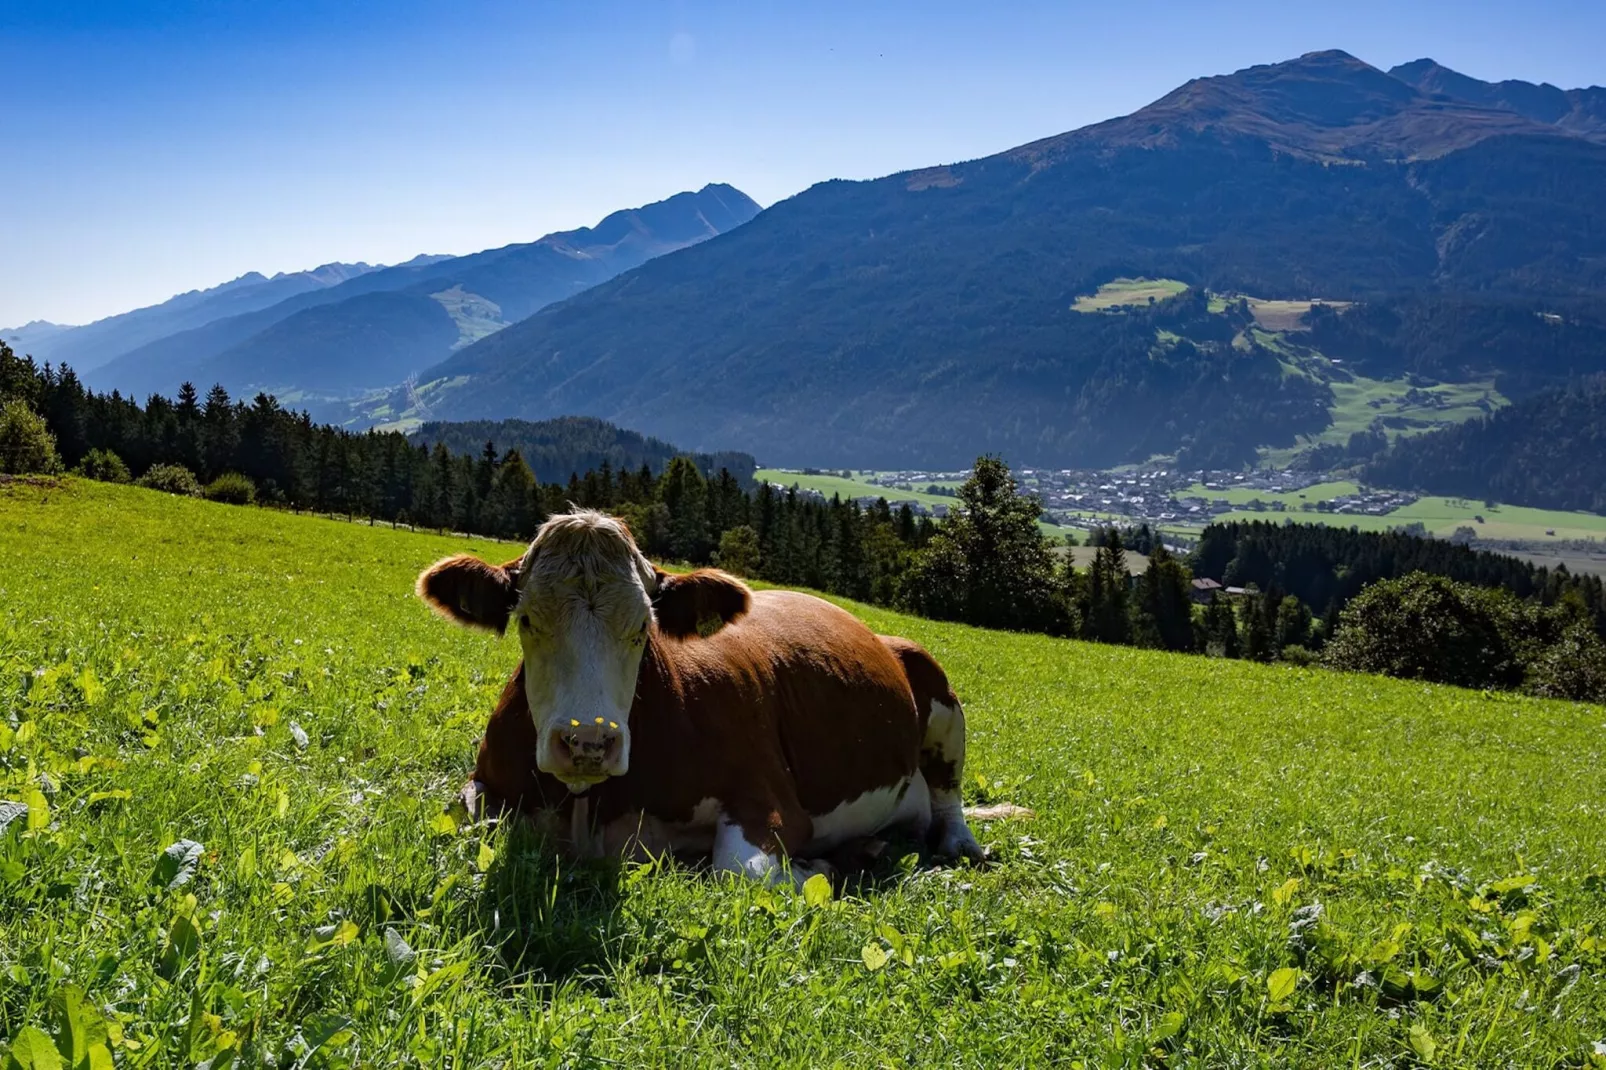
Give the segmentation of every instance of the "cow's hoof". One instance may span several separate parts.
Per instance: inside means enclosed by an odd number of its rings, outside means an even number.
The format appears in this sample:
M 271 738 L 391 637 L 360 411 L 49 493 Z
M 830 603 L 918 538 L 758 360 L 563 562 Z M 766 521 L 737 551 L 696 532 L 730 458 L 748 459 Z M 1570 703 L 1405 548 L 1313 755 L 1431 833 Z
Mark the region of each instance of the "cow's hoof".
M 932 851 L 939 857 L 958 860 L 963 859 L 977 865 L 986 865 L 989 860 L 988 852 L 981 846 L 967 827 L 961 824 L 949 828 L 937 838 Z

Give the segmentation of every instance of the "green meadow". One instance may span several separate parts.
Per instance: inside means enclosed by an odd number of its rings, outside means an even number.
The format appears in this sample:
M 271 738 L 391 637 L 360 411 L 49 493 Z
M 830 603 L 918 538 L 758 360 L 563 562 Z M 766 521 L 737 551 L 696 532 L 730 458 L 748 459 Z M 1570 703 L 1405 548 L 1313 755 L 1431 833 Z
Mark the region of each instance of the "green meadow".
M 1172 279 L 1128 278 L 1118 278 L 1099 287 L 1095 294 L 1079 296 L 1072 305 L 1072 310 L 1080 312 L 1102 312 L 1164 300 L 1182 293 L 1188 288 L 1186 283 Z
M 464 826 L 447 811 L 496 694 L 517 660 L 516 644 L 446 626 L 411 595 L 417 570 L 449 551 L 511 557 L 516 547 L 210 503 L 73 480 L 59 486 L 0 485 L 0 800 L 0 1031 L 11 1067 L 979 1066 L 1601 1067 L 1606 1059 L 1606 709 L 1395 681 L 981 631 L 851 605 L 872 627 L 923 641 L 943 660 L 968 708 L 970 802 L 1017 802 L 1036 818 L 978 827 L 996 862 L 986 869 L 935 866 L 903 844 L 875 872 L 835 887 L 766 888 L 683 865 L 559 864 L 522 828 Z

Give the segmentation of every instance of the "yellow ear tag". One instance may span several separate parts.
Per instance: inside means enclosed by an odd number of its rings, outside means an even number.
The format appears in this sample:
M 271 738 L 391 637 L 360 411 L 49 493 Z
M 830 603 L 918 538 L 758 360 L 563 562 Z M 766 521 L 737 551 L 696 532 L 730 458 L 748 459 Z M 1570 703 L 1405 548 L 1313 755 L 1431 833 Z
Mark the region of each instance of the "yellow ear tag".
M 570 723 L 572 727 L 578 727 L 581 723 L 576 719 L 571 719 Z
M 609 727 L 617 730 L 618 726 L 617 722 L 609 721 Z

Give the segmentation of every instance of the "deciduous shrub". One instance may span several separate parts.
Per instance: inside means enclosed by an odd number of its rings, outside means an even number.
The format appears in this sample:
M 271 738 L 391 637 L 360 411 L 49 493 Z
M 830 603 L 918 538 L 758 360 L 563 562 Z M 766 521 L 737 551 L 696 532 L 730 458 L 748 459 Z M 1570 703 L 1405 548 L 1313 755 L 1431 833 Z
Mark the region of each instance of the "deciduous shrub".
M 25 402 L 19 398 L 12 398 L 0 406 L 0 474 L 52 474 L 60 471 L 61 465 L 54 438 L 43 419 Z
M 211 501 L 240 505 L 248 505 L 254 503 L 256 496 L 255 484 L 247 477 L 237 472 L 225 472 L 203 489 L 203 496 Z
M 739 576 L 752 577 L 757 575 L 760 562 L 760 545 L 757 532 L 750 526 L 744 524 L 726 530 L 720 538 L 719 547 L 714 559 L 718 566 Z
M 1579 623 L 1569 626 L 1556 641 L 1546 645 L 1536 656 L 1530 666 L 1525 690 L 1544 697 L 1600 702 L 1606 702 L 1606 644 L 1585 624 Z
M 1349 603 L 1341 613 L 1338 633 L 1325 651 L 1324 660 L 1335 668 L 1473 687 L 1514 687 L 1522 681 L 1521 666 L 1500 626 L 1495 606 L 1484 591 L 1423 573 L 1413 573 L 1402 578 L 1374 583 Z
M 74 470 L 76 474 L 99 481 L 115 483 L 127 483 L 131 481 L 131 473 L 123 461 L 113 450 L 95 449 L 88 452 Z
M 158 464 L 151 467 L 136 481 L 136 485 L 147 488 L 185 496 L 200 496 L 201 488 L 193 473 L 182 465 L 172 464 Z

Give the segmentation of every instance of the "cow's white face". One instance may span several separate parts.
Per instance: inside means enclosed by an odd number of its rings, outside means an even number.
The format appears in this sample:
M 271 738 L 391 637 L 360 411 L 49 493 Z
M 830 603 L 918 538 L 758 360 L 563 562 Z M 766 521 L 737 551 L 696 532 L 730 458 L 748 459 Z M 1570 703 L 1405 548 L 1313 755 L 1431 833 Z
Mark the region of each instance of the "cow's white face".
M 420 574 L 416 592 L 444 615 L 466 625 L 502 632 L 513 621 L 523 650 L 526 697 L 538 734 L 536 765 L 578 792 L 630 769 L 630 718 L 644 651 L 659 636 L 689 641 L 740 616 L 749 606 L 749 591 L 738 580 L 712 569 L 675 576 L 656 570 L 638 550 L 627 528 L 620 521 L 595 512 L 583 511 L 549 518 L 522 559 L 497 567 L 464 554 L 442 560 Z
M 630 755 L 630 717 L 640 665 L 653 625 L 651 596 L 658 588 L 657 576 L 620 522 L 594 514 L 573 514 L 548 521 L 520 564 L 518 597 L 512 615 L 524 656 L 526 696 L 538 733 L 537 768 L 560 779 L 577 792 L 608 777 L 628 772 Z

